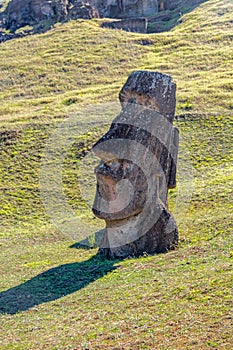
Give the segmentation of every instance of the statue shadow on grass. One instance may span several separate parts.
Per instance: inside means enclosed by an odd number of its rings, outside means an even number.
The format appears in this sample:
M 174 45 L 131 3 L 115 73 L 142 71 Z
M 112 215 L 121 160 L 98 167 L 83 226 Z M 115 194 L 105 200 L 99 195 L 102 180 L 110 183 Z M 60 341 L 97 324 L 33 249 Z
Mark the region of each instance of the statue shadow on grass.
M 37 305 L 55 300 L 75 292 L 83 288 L 89 284 L 102 277 L 118 267 L 113 265 L 116 263 L 116 260 L 105 260 L 96 254 L 88 260 L 79 262 L 61 265 L 44 272 L 21 284 L 0 293 L 0 313 L 15 314 L 19 312 L 27 310 Z

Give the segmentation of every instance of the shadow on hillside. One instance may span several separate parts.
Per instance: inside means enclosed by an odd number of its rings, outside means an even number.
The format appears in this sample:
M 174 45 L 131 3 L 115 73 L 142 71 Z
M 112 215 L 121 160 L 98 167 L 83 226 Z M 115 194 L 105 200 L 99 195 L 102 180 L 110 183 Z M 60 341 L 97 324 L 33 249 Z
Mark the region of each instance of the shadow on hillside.
M 37 305 L 61 298 L 79 290 L 117 268 L 118 267 L 113 265 L 117 262 L 115 261 L 107 261 L 98 256 L 95 256 L 86 261 L 62 265 L 51 269 L 36 276 L 24 283 L 0 293 L 0 313 L 16 314 L 18 312 L 27 310 Z
M 70 246 L 70 248 L 83 249 L 87 249 L 100 247 L 102 242 L 105 230 L 103 229 L 101 229 L 93 234 L 93 235 L 87 237 L 81 241 L 75 243 Z

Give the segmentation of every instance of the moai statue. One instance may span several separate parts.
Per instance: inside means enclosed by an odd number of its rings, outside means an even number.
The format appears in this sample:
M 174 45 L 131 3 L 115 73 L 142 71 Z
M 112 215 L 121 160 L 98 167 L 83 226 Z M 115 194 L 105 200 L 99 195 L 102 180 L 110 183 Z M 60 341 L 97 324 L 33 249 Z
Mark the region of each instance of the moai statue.
M 120 114 L 114 119 L 109 130 L 93 147 L 93 152 L 102 160 L 95 170 L 97 181 L 96 195 L 92 210 L 97 217 L 105 220 L 107 226 L 98 252 L 104 256 L 111 259 L 154 253 L 165 252 L 175 247 L 178 241 L 178 230 L 174 219 L 168 210 L 167 203 L 168 189 L 176 187 L 176 170 L 179 138 L 178 131 L 173 125 L 176 100 L 176 86 L 170 76 L 156 72 L 142 71 L 135 71 L 129 77 L 122 89 L 119 96 L 122 107 Z

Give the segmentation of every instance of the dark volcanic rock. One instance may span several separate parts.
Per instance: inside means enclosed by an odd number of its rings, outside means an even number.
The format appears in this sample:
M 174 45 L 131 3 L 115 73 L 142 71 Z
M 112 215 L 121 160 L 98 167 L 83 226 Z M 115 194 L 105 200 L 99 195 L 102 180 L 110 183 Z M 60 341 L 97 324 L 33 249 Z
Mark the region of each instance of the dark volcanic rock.
M 178 15 L 184 6 L 194 6 L 207 0 L 186 0 L 184 1 L 178 0 L 110 0 L 106 1 L 98 0 L 47 0 L 10 0 L 4 12 L 0 13 L 0 27 L 9 30 L 13 32 L 18 29 L 27 25 L 33 26 L 41 21 L 46 21 L 55 22 L 67 20 L 71 18 L 73 19 L 82 18 L 87 19 L 103 17 L 123 19 L 127 21 L 110 24 L 111 27 L 135 31 L 145 32 L 147 29 L 147 21 L 144 17 L 150 16 L 149 22 L 157 21 L 156 15 L 165 11 L 169 11 L 175 9 Z M 171 19 L 171 14 L 167 13 L 163 18 Z
M 69 16 L 73 19 L 81 18 L 86 19 L 99 18 L 99 13 L 96 7 L 87 3 L 80 1 L 75 1 L 77 0 L 73 1 L 73 5 L 70 9 L 69 12 Z
M 109 0 L 103 5 L 103 0 L 97 0 L 97 7 L 100 11 L 103 17 L 118 18 L 136 18 L 141 17 L 148 16 L 157 12 L 158 12 L 158 0 L 125 0 L 121 1 L 115 0 Z
M 176 86 L 171 77 L 168 75 L 156 72 L 142 71 L 134 71 L 129 77 L 126 83 L 120 93 L 119 97 L 121 102 L 123 106 L 129 102 L 127 101 L 135 102 L 150 108 L 157 111 L 168 118 L 172 123 L 174 118 L 176 102 Z
M 63 21 L 72 18 L 84 18 L 89 19 L 95 17 L 99 17 L 98 10 L 92 5 L 86 2 L 77 1 L 61 0 L 11 0 L 8 5 L 5 11 L 1 14 L 0 19 L 2 23 L 2 26 L 9 30 L 14 31 L 19 28 L 28 25 L 33 25 L 43 20 L 51 20 L 55 22 L 59 21 Z
M 3 14 L 1 15 L 5 28 L 14 31 L 18 28 L 36 23 L 42 20 L 54 19 L 59 20 L 63 20 L 67 15 L 67 8 L 68 0 L 15 0 L 11 0 Z

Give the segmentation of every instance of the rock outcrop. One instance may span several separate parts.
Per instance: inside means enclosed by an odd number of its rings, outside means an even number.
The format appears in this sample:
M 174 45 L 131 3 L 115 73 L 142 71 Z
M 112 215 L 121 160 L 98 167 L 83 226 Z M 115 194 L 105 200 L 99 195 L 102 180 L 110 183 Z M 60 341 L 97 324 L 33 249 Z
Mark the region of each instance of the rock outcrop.
M 87 1 L 85 2 L 74 0 L 11 0 L 5 10 L 0 16 L 1 21 L 3 26 L 7 29 L 14 31 L 19 28 L 28 25 L 33 25 L 41 21 L 46 20 L 50 20 L 55 22 L 59 21 L 63 21 L 71 18 L 75 19 L 80 18 L 90 19 L 99 17 L 99 13 L 95 6 Z
M 71 19 L 84 18 L 86 19 L 102 17 L 121 19 L 139 18 L 155 16 L 158 13 L 163 11 L 176 9 L 179 13 L 184 6 L 194 6 L 207 0 L 186 0 L 184 1 L 178 0 L 96 0 L 42 0 L 10 0 L 5 10 L 0 13 L 0 23 L 2 27 L 13 32 L 17 29 L 29 25 L 33 25 L 43 20 L 48 20 L 56 22 Z
M 68 14 L 67 10 L 68 0 L 11 0 L 5 10 L 1 15 L 2 21 L 6 29 L 10 29 L 11 31 L 15 31 L 16 29 L 27 25 L 31 25 L 35 23 L 39 22 L 43 20 L 55 19 L 59 21 L 64 20 Z
M 150 15 L 158 12 L 158 0 L 108 0 L 104 2 L 100 0 L 96 0 L 96 6 L 100 11 L 100 12 L 103 17 L 118 18 L 128 18 L 132 17 L 132 18 L 149 16 Z
M 178 240 L 178 231 L 174 220 L 167 207 L 168 188 L 176 187 L 176 170 L 178 147 L 178 131 L 173 125 L 175 109 L 175 96 L 176 86 L 170 76 L 156 72 L 136 71 L 131 74 L 120 93 L 120 99 L 122 106 L 122 111 L 114 120 L 109 131 L 93 146 L 93 152 L 101 159 L 101 163 L 95 170 L 97 181 L 96 197 L 93 206 L 93 211 L 96 216 L 106 221 L 106 228 L 103 240 L 100 245 L 99 253 L 108 258 L 124 258 L 130 256 L 137 256 L 147 253 L 153 253 L 164 252 L 175 247 Z
M 81 18 L 84 19 L 99 18 L 99 12 L 96 7 L 88 2 L 84 2 L 76 0 L 73 0 L 72 4 L 73 5 L 68 8 L 69 17 L 73 19 Z

